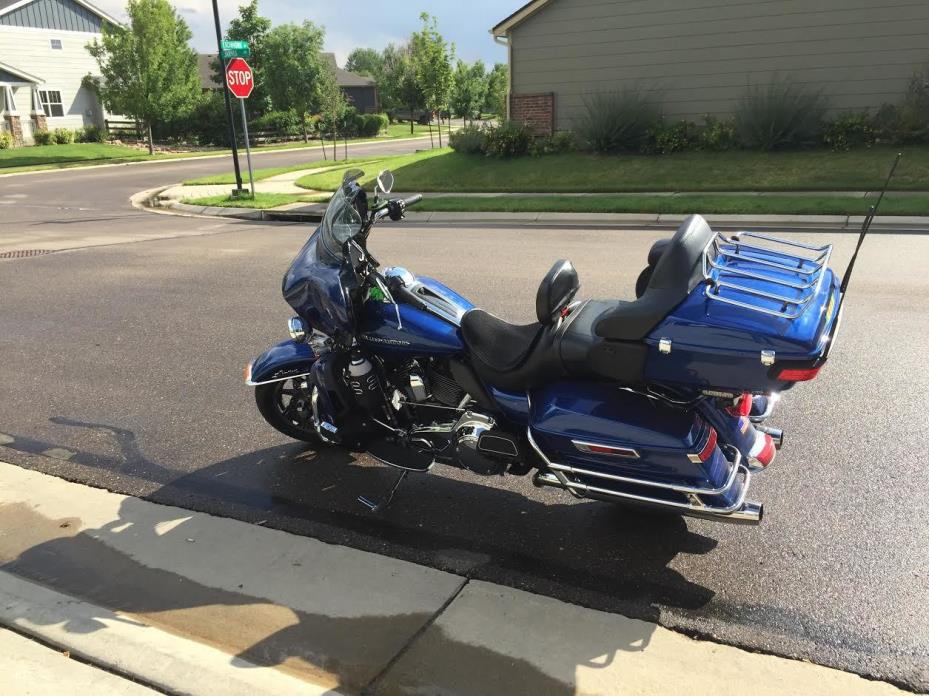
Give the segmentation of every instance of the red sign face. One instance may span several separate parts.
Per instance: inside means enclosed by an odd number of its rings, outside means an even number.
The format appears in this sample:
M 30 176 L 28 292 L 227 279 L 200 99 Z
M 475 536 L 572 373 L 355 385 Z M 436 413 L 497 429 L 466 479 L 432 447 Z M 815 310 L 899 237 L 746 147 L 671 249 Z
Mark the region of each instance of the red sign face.
M 252 70 L 246 61 L 241 58 L 234 58 L 228 64 L 226 71 L 226 79 L 229 90 L 238 98 L 247 98 L 252 93 L 254 86 L 254 82 Z

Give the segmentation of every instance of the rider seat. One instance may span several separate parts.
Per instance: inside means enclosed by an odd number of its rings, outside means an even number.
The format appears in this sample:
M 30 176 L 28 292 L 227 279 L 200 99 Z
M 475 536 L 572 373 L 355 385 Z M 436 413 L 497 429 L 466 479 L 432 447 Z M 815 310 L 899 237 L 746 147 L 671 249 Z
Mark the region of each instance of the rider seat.
M 462 337 L 469 349 L 475 368 L 480 376 L 494 386 L 519 390 L 536 378 L 551 360 L 546 358 L 544 348 L 551 346 L 551 327 L 560 320 L 562 311 L 569 305 L 580 287 L 577 272 L 569 260 L 557 261 L 542 281 L 536 294 L 536 313 L 538 322 L 526 325 L 511 324 L 483 310 L 473 309 L 467 312 L 461 320 Z

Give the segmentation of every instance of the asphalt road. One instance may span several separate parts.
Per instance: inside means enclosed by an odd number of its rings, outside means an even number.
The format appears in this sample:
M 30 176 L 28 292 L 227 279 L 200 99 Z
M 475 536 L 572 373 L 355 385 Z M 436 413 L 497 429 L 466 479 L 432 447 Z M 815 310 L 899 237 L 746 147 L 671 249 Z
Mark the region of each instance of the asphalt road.
M 383 515 L 373 516 L 355 500 L 358 495 L 378 496 L 394 481 L 393 470 L 336 451 L 312 452 L 264 425 L 240 376 L 247 360 L 284 336 L 289 310 L 279 295 L 281 274 L 310 231 L 306 226 L 234 222 L 153 215 L 128 208 L 129 194 L 225 166 L 209 160 L 0 178 L 0 219 L 0 251 L 32 238 L 69 251 L 0 262 L 0 458 L 120 492 L 306 534 L 637 617 L 744 647 L 812 660 L 929 692 L 929 501 L 929 473 L 925 465 L 929 284 L 929 236 L 874 234 L 862 252 L 837 347 L 820 378 L 787 394 L 773 420 L 787 432 L 786 446 L 770 469 L 755 479 L 752 497 L 766 503 L 764 523 L 755 529 L 645 514 L 533 488 L 527 478 L 486 479 L 446 469 L 411 479 Z M 478 303 L 513 321 L 531 317 L 535 288 L 555 258 L 570 257 L 578 267 L 586 296 L 629 297 L 650 243 L 667 232 L 647 231 L 402 225 L 382 225 L 372 236 L 372 249 L 381 261 L 440 278 Z M 836 243 L 834 265 L 841 270 L 851 253 L 853 235 L 810 232 L 792 236 Z M 263 155 L 276 164 L 297 161 L 306 153 Z

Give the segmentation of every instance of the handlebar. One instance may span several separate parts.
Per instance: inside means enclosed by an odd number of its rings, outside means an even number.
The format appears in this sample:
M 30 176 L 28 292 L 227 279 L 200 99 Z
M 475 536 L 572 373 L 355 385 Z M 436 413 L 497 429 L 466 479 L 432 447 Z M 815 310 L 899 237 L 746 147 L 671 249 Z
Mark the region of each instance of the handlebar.
M 388 201 L 384 207 L 373 214 L 373 221 L 375 222 L 389 216 L 394 221 L 401 219 L 406 208 L 419 202 L 423 199 L 422 194 L 416 194 L 405 199 L 395 199 Z

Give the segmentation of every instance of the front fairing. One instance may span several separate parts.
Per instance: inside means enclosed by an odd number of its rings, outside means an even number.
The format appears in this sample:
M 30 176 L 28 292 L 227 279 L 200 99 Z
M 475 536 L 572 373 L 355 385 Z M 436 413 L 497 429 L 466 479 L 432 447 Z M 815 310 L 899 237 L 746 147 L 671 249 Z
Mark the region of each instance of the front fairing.
M 342 259 L 327 253 L 321 242 L 320 230 L 317 229 L 295 258 L 283 278 L 282 291 L 285 300 L 311 327 L 331 336 L 354 333 L 355 320 L 351 298 L 358 285 L 357 277 Z

